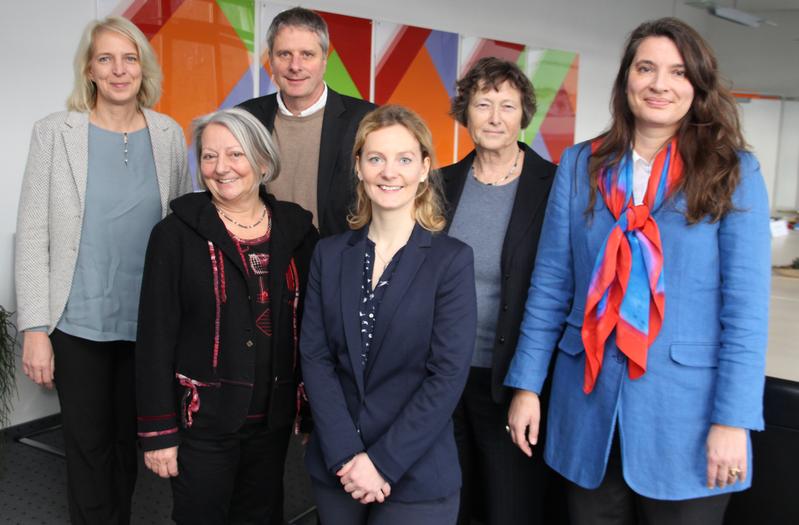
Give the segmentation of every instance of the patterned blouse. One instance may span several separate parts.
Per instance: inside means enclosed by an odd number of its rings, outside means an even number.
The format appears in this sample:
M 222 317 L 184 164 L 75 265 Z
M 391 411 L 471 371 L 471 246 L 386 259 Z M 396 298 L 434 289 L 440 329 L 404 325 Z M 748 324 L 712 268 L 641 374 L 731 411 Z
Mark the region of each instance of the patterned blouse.
M 375 257 L 375 243 L 366 238 L 366 250 L 364 256 L 362 283 L 361 305 L 359 311 L 361 338 L 361 362 L 365 369 L 367 363 L 378 314 L 378 310 L 393 274 L 398 265 L 404 247 L 397 251 L 394 256 L 384 269 L 375 287 L 372 286 L 372 270 Z
M 246 277 L 252 289 L 257 290 L 252 302 L 255 325 L 257 329 L 255 335 L 255 375 L 248 420 L 264 418 L 267 411 L 271 370 L 271 340 L 272 334 L 271 301 L 268 284 L 270 269 L 270 248 L 271 224 L 266 234 L 258 238 L 246 240 L 240 238 L 229 232 L 236 246 L 245 269 Z

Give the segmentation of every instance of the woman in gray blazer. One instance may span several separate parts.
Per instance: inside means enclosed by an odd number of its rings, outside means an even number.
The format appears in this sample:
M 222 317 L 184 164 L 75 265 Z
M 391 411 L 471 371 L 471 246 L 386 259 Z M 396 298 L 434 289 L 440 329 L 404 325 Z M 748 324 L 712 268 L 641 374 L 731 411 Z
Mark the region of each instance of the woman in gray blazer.
M 51 389 L 56 383 L 61 408 L 67 463 L 69 509 L 72 523 L 128 523 L 137 462 L 133 350 L 137 326 L 138 300 L 145 250 L 151 228 L 166 215 L 169 201 L 192 188 L 186 166 L 185 143 L 181 128 L 170 118 L 150 110 L 160 96 L 161 72 L 152 48 L 140 30 L 125 18 L 111 17 L 90 23 L 83 35 L 75 58 L 75 85 L 67 103 L 68 111 L 53 114 L 35 123 L 20 199 L 17 228 L 15 273 L 18 305 L 18 327 L 23 333 L 23 371 L 35 382 Z

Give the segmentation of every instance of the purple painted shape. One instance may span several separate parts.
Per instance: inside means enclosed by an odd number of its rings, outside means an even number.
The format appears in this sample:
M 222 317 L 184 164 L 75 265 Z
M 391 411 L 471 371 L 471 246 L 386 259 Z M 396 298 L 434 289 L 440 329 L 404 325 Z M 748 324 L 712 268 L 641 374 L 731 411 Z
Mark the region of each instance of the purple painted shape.
M 240 103 L 253 98 L 253 82 L 249 67 L 242 77 L 230 92 L 220 106 L 219 109 L 225 109 L 233 107 Z
M 195 146 L 193 141 L 188 147 L 188 169 L 191 176 L 192 182 L 192 188 L 194 192 L 200 191 L 201 189 L 198 183 L 199 177 L 201 176 L 197 171 L 197 161 L 195 151 Z
M 276 87 L 273 83 L 270 76 L 262 65 L 259 69 L 260 80 L 259 89 L 259 96 L 267 95 L 273 93 L 277 91 Z
M 425 47 L 433 62 L 440 78 L 451 99 L 455 96 L 455 85 L 457 74 L 457 65 L 458 35 L 454 33 L 434 30 L 430 34 L 425 43 Z
M 551 161 L 552 157 L 545 142 L 543 138 L 543 134 L 538 132 L 530 145 L 531 148 L 542 157 L 547 160 Z

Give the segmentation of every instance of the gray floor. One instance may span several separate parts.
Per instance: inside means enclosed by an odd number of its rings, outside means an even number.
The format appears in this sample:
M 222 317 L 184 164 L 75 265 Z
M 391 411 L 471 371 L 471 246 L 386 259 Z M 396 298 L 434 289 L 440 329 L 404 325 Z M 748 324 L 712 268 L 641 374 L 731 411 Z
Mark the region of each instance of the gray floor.
M 41 525 L 69 524 L 65 481 L 65 464 L 63 458 L 13 441 L 0 442 L 0 524 Z M 164 480 L 149 472 L 141 462 L 133 502 L 132 523 L 152 525 L 170 524 L 171 494 L 168 480 Z M 295 525 L 312 525 L 316 523 L 316 513 L 303 514 L 312 506 L 309 481 L 302 465 L 302 447 L 297 441 L 292 440 L 287 461 L 285 481 L 285 518 Z M 60 429 L 39 434 L 33 439 L 59 449 L 63 449 Z

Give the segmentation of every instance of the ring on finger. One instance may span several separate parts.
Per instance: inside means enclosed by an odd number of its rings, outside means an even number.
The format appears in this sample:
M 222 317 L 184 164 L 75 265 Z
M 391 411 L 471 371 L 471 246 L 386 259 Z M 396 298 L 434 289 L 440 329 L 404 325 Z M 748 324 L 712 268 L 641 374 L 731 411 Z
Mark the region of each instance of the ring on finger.
M 511 430 L 509 425 L 505 425 L 505 429 L 507 433 L 510 433 Z

